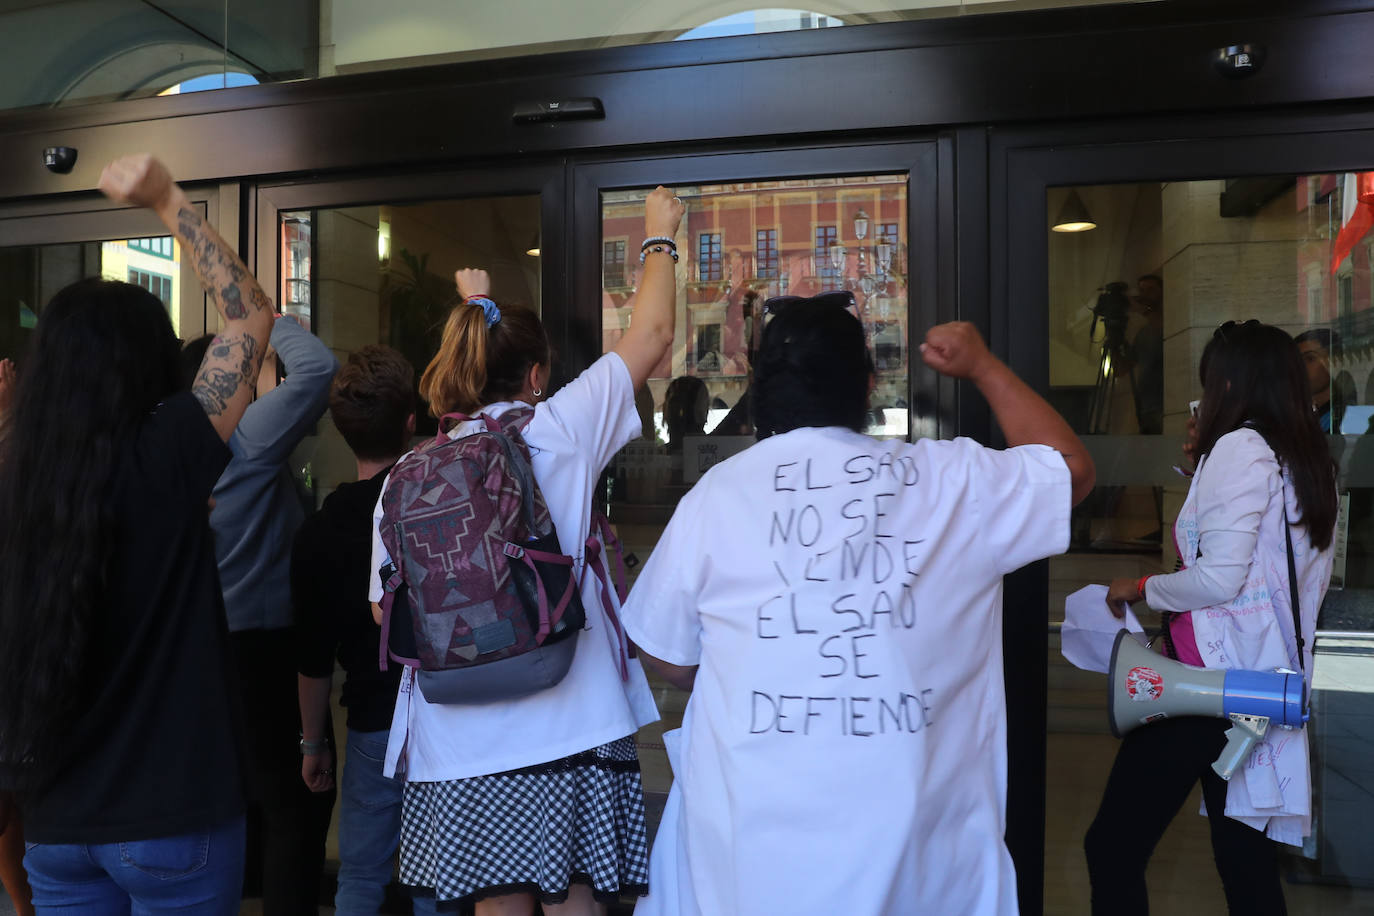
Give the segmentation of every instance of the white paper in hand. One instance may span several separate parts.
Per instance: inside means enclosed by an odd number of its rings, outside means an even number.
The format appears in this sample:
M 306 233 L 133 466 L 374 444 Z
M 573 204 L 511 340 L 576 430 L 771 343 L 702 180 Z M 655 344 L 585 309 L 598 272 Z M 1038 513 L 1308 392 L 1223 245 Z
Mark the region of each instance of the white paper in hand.
M 1107 587 L 1102 585 L 1089 585 L 1068 596 L 1065 603 L 1065 617 L 1061 632 L 1061 651 L 1069 662 L 1084 670 L 1107 673 L 1117 632 L 1124 627 L 1133 633 L 1143 634 L 1144 630 L 1129 607 L 1123 620 L 1112 615 L 1106 604 Z

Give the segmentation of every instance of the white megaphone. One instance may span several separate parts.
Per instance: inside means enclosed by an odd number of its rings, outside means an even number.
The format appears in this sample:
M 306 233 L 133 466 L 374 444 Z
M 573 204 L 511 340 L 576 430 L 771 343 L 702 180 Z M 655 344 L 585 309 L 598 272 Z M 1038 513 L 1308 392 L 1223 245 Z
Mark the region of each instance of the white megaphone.
M 1212 768 L 1225 781 L 1249 757 L 1255 743 L 1264 737 L 1270 725 L 1298 729 L 1307 721 L 1306 686 L 1303 675 L 1281 669 L 1270 672 L 1235 669 L 1209 669 L 1191 666 L 1161 656 L 1140 643 L 1124 629 L 1117 634 L 1108 671 L 1109 721 L 1113 736 L 1120 737 L 1138 727 L 1167 718 L 1185 716 L 1228 718 L 1233 725 L 1226 731 L 1227 743 Z

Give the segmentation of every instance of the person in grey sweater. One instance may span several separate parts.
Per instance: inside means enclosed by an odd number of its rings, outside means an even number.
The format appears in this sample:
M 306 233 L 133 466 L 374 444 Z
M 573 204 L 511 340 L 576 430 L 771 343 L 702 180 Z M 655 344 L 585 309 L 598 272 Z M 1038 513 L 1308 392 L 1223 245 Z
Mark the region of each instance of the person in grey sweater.
M 249 808 L 245 896 L 262 895 L 264 915 L 316 913 L 324 851 L 334 792 L 311 794 L 300 781 L 300 725 L 296 694 L 296 644 L 290 588 L 290 545 L 307 512 L 287 464 L 291 453 L 323 414 L 338 363 L 325 344 L 290 317 L 276 319 L 256 400 L 250 405 L 228 443 L 233 458 L 215 486 L 210 519 L 230 633 L 239 673 L 245 736 L 245 768 Z M 202 338 L 186 347 L 186 364 L 197 363 L 211 340 Z M 279 384 L 271 361 L 272 350 L 288 374 Z

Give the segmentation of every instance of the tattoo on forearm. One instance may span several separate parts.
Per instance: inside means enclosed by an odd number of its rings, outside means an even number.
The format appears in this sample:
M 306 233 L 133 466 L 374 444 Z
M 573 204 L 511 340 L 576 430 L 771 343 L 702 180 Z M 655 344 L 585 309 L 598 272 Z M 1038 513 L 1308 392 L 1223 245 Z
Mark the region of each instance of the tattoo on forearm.
M 192 263 L 203 285 L 218 302 L 226 318 L 233 320 L 247 318 L 249 305 L 258 310 L 271 310 L 271 303 L 237 257 L 208 227 L 194 207 L 184 206 L 177 213 L 178 232 L 190 250 Z
M 219 296 L 224 308 L 224 313 L 228 319 L 241 319 L 247 317 L 247 311 L 237 286 L 230 285 L 224 287 L 220 292 Z
M 230 400 L 239 387 L 239 378 L 219 367 L 206 367 L 199 376 L 192 388 L 192 394 L 202 406 L 209 416 L 214 417 L 224 413 Z
M 242 389 L 249 389 L 255 383 L 261 362 L 258 341 L 248 334 L 217 335 L 210 344 L 198 375 L 192 387 L 192 393 L 210 417 L 215 417 L 224 413 L 233 397 Z

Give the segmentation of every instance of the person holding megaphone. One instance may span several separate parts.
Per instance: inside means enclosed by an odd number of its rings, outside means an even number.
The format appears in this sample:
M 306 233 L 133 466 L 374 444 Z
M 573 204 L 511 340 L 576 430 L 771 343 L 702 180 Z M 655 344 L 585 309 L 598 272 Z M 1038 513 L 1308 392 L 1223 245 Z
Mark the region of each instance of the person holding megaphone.
M 1282 330 L 1253 320 L 1221 324 L 1203 351 L 1199 371 L 1204 391 L 1190 448 L 1198 464 L 1174 531 L 1183 569 L 1172 574 L 1112 581 L 1106 601 L 1119 618 L 1129 603 L 1143 600 L 1164 615 L 1163 644 L 1170 659 L 1200 668 L 1269 673 L 1281 668 L 1311 677 L 1314 624 L 1331 576 L 1337 503 L 1336 470 L 1314 416 L 1302 357 L 1292 338 Z M 1278 914 L 1286 912 L 1274 841 L 1299 846 L 1311 828 L 1311 790 L 1306 729 L 1268 731 L 1227 782 L 1213 767 L 1227 743 L 1228 720 L 1185 712 L 1161 717 L 1124 735 L 1098 813 L 1084 840 L 1095 914 L 1147 914 L 1145 870 L 1155 844 L 1200 779 L 1216 863 L 1231 913 Z M 1143 682 L 1130 684 L 1143 698 L 1157 691 Z

